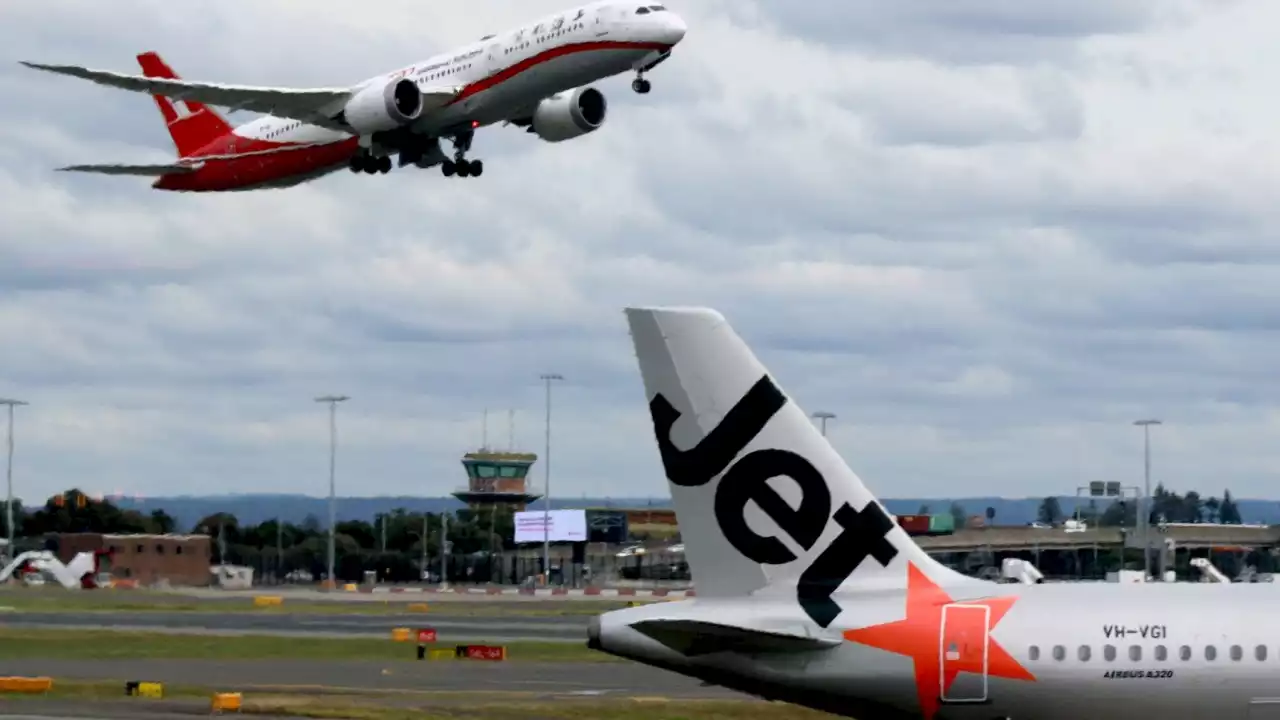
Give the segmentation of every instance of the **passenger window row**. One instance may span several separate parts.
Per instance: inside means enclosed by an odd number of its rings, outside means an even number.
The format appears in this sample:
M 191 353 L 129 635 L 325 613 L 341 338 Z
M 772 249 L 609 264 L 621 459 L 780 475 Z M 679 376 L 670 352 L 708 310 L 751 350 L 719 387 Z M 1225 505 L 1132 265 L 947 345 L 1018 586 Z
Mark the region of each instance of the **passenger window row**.
M 301 125 L 302 123 L 298 121 L 278 128 L 268 133 L 268 137 L 276 137 L 285 132 Z
M 537 36 L 535 42 L 540 45 L 545 42 L 549 42 L 553 38 L 562 36 L 568 33 L 585 28 L 585 23 L 577 22 L 567 26 L 544 33 L 538 29 L 534 31 Z M 530 41 L 522 40 L 514 45 L 504 48 L 503 52 L 508 55 L 519 50 L 528 48 L 530 45 Z
M 1130 645 L 1127 651 L 1128 660 L 1137 662 L 1143 660 L 1143 647 L 1139 645 Z M 1081 662 L 1089 662 L 1092 656 L 1092 646 L 1080 645 L 1076 652 L 1076 659 Z M 1104 645 L 1102 649 L 1102 659 L 1107 662 L 1116 661 L 1118 652 L 1115 645 Z M 1169 660 L 1169 649 L 1162 645 L 1156 645 L 1153 650 L 1154 661 L 1164 662 Z M 1053 660 L 1061 662 L 1067 659 L 1067 647 L 1057 644 L 1050 650 Z M 1191 646 L 1183 645 L 1178 648 L 1178 659 L 1182 661 L 1190 661 L 1195 653 Z M 1239 645 L 1231 645 L 1228 650 L 1231 661 L 1241 661 L 1244 656 L 1244 649 Z M 1254 649 L 1253 656 L 1256 661 L 1265 661 L 1268 657 L 1268 648 L 1264 645 L 1257 645 Z M 1203 649 L 1203 659 L 1213 661 L 1217 659 L 1218 651 L 1216 646 L 1206 645 Z M 1041 659 L 1041 647 L 1032 645 L 1029 649 L 1029 659 L 1034 662 Z

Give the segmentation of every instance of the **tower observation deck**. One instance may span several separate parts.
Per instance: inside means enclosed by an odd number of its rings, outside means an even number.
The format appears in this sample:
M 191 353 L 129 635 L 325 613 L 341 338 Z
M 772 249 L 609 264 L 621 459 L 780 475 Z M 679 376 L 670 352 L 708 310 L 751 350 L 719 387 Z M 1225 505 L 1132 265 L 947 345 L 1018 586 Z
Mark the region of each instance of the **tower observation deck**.
M 464 455 L 461 461 L 467 473 L 468 483 L 466 488 L 458 490 L 451 494 L 473 509 L 509 506 L 514 511 L 523 511 L 527 505 L 542 496 L 527 491 L 527 476 L 529 469 L 538 458 L 535 453 L 494 451 L 482 449 Z

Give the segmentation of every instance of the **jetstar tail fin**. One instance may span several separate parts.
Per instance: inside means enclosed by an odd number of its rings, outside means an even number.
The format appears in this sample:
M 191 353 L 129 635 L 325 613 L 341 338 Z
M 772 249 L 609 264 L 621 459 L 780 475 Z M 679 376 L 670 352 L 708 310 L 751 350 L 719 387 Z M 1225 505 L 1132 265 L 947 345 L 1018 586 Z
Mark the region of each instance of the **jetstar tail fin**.
M 937 581 L 950 584 L 982 582 L 954 572 L 929 557 L 895 521 L 823 437 L 809 418 L 782 390 L 759 360 L 719 313 L 703 308 L 631 308 L 627 314 L 657 440 L 676 509 L 698 598 L 744 596 L 766 589 L 793 592 L 808 616 L 826 628 L 842 610 L 831 597 L 837 589 L 905 589 L 909 562 Z

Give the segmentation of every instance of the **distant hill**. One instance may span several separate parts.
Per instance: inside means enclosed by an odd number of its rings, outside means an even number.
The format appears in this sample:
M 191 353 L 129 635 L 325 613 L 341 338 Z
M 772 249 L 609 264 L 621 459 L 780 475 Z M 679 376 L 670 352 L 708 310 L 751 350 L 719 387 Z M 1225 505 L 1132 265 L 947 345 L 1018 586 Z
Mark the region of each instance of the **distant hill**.
M 121 498 L 112 501 L 120 507 L 148 512 L 161 508 L 177 519 L 180 530 L 189 530 L 198 520 L 218 512 L 228 512 L 245 523 L 254 524 L 278 517 L 295 524 L 302 523 L 308 515 L 314 515 L 323 527 L 327 525 L 328 498 L 286 494 L 158 497 L 141 499 Z M 1002 525 L 1022 525 L 1035 520 L 1042 498 L 1013 499 L 990 497 L 971 497 L 950 499 L 924 498 L 883 500 L 889 511 L 896 514 L 912 514 L 925 505 L 935 514 L 948 513 L 952 502 L 959 503 L 968 515 L 983 515 L 988 507 L 995 508 L 995 523 Z M 402 508 L 412 512 L 437 512 L 462 508 L 463 504 L 451 497 L 338 497 L 337 516 L 339 520 L 372 520 L 376 514 Z M 609 507 L 628 508 L 645 507 L 666 508 L 671 506 L 670 498 L 552 498 L 551 508 Z M 1280 523 L 1280 501 L 1238 499 L 1237 503 L 1244 523 Z M 1059 497 L 1062 511 L 1069 514 L 1076 508 L 1077 497 Z M 1108 503 L 1101 500 L 1097 505 L 1104 509 Z

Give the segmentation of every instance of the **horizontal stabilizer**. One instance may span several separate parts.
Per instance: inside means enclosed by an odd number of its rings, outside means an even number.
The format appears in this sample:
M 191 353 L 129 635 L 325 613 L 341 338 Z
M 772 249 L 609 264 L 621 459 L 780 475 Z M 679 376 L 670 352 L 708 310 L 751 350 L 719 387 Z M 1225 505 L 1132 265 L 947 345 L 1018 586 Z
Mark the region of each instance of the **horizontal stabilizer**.
M 156 177 L 170 174 L 195 172 L 199 165 L 159 164 L 147 165 L 103 164 L 101 165 L 76 165 L 59 168 L 58 171 L 95 173 L 110 175 L 122 175 Z
M 840 639 L 827 639 L 803 635 L 759 630 L 694 620 L 657 619 L 640 621 L 630 624 L 631 628 L 686 656 L 701 655 L 720 652 L 759 653 L 782 653 L 812 651 L 840 646 Z

